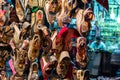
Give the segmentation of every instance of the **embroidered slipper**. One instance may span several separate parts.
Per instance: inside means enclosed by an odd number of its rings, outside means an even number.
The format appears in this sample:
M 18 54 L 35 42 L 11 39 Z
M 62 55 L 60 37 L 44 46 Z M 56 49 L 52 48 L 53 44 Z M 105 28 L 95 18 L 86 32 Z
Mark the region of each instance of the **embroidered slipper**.
M 91 28 L 91 24 L 90 21 L 94 20 L 94 14 L 91 8 L 87 8 L 86 10 L 82 10 L 82 9 L 78 11 L 77 15 L 76 16 L 76 23 L 78 30 L 81 35 L 82 36 L 87 37 L 89 33 Z
M 50 24 L 54 23 L 54 21 L 58 12 L 60 11 L 60 7 L 57 0 L 47 0 L 44 2 L 44 6 L 43 4 L 45 12 L 48 23 Z
M 91 28 L 91 24 L 90 21 L 85 21 L 84 9 L 83 11 L 83 9 L 79 9 L 76 15 L 76 21 L 77 29 L 81 36 L 86 37 L 87 37 L 89 33 Z
M 43 27 L 40 25 L 43 25 L 43 11 L 42 10 L 38 10 L 36 13 L 36 23 L 39 27 Z
M 82 68 L 85 68 L 88 62 L 87 56 L 86 53 L 86 38 L 82 37 L 78 37 L 77 39 L 77 43 L 76 48 L 77 48 L 76 59 L 77 64 Z
M 65 79 L 69 76 L 66 75 L 70 74 L 71 75 L 73 73 L 68 73 L 70 69 L 70 57 L 68 52 L 66 51 L 62 51 L 59 58 L 57 67 L 56 68 L 57 73 L 60 77 L 60 78 Z
M 35 34 L 32 39 L 31 41 L 30 39 L 29 45 L 28 56 L 28 60 L 29 58 L 30 62 L 34 62 L 36 58 L 37 58 L 39 54 L 40 44 L 40 38 L 39 34 Z
M 39 80 L 38 71 L 38 63 L 34 62 L 33 62 L 30 67 L 29 75 L 28 76 L 28 80 Z

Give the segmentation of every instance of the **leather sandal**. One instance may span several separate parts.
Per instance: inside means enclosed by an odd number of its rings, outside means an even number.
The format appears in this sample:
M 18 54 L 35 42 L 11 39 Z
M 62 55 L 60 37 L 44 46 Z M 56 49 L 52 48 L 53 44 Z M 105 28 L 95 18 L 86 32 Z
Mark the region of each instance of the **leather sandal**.
M 39 54 L 40 44 L 40 39 L 41 41 L 39 34 L 35 34 L 32 39 L 31 41 L 30 39 L 29 45 L 28 56 L 28 60 L 29 58 L 30 62 L 34 62 L 36 58 L 37 58 Z
M 79 66 L 79 67 L 84 68 L 85 68 L 88 62 L 88 59 L 86 53 L 86 38 L 82 37 L 78 37 L 77 40 L 77 45 L 76 46 L 77 50 L 76 57 L 76 61 Z
M 53 55 L 47 56 L 49 55 L 45 55 L 41 57 L 43 58 L 40 59 L 40 62 L 42 70 L 42 74 L 44 79 L 48 79 L 49 78 L 52 71 L 56 66 L 57 64 L 57 60 L 55 56 Z M 44 54 L 44 53 L 43 52 L 43 54 Z
M 70 75 L 72 75 L 72 71 L 71 72 L 69 72 L 70 71 L 70 68 L 72 70 L 72 68 L 71 65 L 70 65 L 71 63 L 70 63 L 70 56 L 69 56 L 69 53 L 67 51 L 63 51 L 60 53 L 60 56 L 58 60 L 58 64 L 56 68 L 56 70 L 59 77 L 63 79 L 66 79 L 71 77 Z M 68 75 L 69 74 L 69 75 Z
M 39 80 L 38 71 L 38 63 L 34 62 L 33 62 L 30 67 L 29 75 L 28 76 L 28 80 Z
M 25 15 L 23 14 L 25 13 L 24 10 L 23 6 L 21 4 L 20 0 L 16 0 L 15 2 L 15 6 L 16 14 L 18 17 L 20 22 L 23 22 L 24 20 Z

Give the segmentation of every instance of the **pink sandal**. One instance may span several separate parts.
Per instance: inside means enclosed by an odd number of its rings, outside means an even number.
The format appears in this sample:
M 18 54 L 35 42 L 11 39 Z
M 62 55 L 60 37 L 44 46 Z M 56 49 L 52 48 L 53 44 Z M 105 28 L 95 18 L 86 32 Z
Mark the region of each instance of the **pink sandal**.
M 49 77 L 52 71 L 56 66 L 57 62 L 57 58 L 56 60 L 55 56 L 48 56 L 51 57 L 49 61 L 50 62 L 46 61 L 46 60 L 44 56 L 40 59 L 40 60 L 42 71 L 42 73 L 44 80 L 48 80 Z

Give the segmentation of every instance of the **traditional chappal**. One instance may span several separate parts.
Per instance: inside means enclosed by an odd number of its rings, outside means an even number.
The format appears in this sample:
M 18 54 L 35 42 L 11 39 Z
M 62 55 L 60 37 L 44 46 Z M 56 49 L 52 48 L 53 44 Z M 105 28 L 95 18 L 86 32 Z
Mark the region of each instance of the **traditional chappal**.
M 21 2 L 19 1 L 21 0 L 16 0 L 15 3 L 16 8 L 15 6 L 15 8 L 17 16 L 19 19 L 19 21 L 23 22 L 25 16 L 24 15 L 24 9 Z

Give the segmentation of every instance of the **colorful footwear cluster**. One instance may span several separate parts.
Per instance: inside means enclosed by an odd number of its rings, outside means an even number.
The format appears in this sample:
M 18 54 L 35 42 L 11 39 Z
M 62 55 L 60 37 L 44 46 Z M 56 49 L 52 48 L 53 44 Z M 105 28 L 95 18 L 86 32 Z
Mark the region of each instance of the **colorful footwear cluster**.
M 57 79 L 66 80 L 88 80 L 89 78 L 89 72 L 86 68 L 88 62 L 88 58 L 86 52 L 86 37 L 87 37 L 89 33 L 91 28 L 91 24 L 90 21 L 94 20 L 94 15 L 91 8 L 88 8 L 87 5 L 90 4 L 90 0 L 36 0 L 11 0 L 11 3 L 8 2 L 4 3 L 0 1 L 0 68 L 1 66 L 0 71 L 1 72 L 0 79 L 5 80 L 7 80 L 2 77 L 9 79 L 8 80 L 43 80 L 55 80 L 59 80 Z M 74 23 L 76 27 L 69 28 L 71 22 L 74 17 L 77 21 Z M 12 74 L 9 74 L 7 70 L 6 69 L 6 65 L 9 66 L 9 70 L 10 68 Z M 3 10 L 2 5 L 5 5 L 8 9 L 10 11 Z

